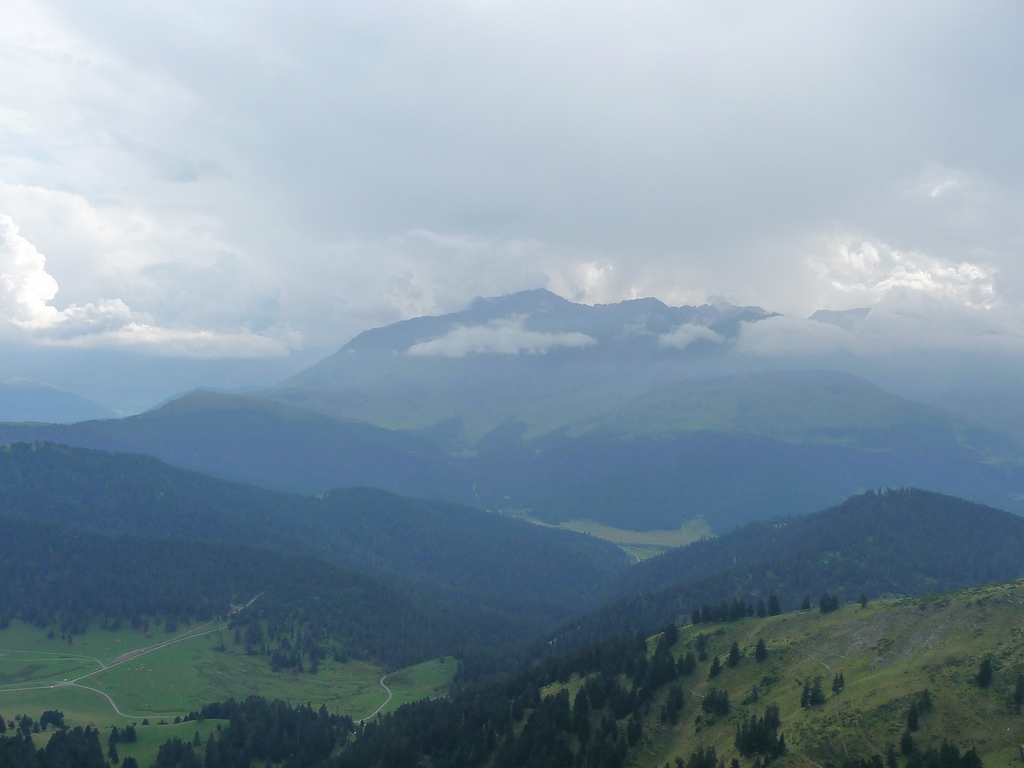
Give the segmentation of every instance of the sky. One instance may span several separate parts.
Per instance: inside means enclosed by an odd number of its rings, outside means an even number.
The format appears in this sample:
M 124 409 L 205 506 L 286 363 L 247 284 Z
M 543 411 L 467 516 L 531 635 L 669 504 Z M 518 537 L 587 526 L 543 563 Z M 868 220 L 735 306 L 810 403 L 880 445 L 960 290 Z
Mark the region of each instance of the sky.
M 186 369 L 236 386 L 286 375 L 366 329 L 409 317 L 460 310 L 474 297 L 545 287 L 577 302 L 600 303 L 651 295 L 673 305 L 725 300 L 782 313 L 742 336 L 736 352 L 767 357 L 838 350 L 864 356 L 941 348 L 1015 357 L 1024 351 L 1024 45 L 1024 5 L 1008 2 L 587 2 L 478 0 L 463 2 L 181 2 L 0 0 L 0 346 L 29 373 L 59 378 L 86 359 L 150 360 L 147 370 Z M 874 308 L 857 334 L 805 320 L 816 309 Z

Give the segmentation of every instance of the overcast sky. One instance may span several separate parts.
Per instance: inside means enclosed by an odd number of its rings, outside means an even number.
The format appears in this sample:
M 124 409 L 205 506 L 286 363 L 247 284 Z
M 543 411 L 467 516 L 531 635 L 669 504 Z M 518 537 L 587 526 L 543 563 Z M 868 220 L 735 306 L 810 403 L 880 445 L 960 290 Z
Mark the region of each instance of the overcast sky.
M 262 358 L 337 346 L 363 329 L 415 315 L 461 309 L 472 297 L 542 287 L 589 304 L 652 295 L 677 305 L 721 297 L 788 315 L 742 340 L 748 350 L 768 354 L 795 347 L 985 346 L 1017 354 L 1024 350 L 1024 4 L 970 2 L 536 2 L 173 2 L 0 0 L 0 340 L 32 345 L 145 349 L 168 356 Z M 857 338 L 802 320 L 817 308 L 875 307 L 873 327 Z

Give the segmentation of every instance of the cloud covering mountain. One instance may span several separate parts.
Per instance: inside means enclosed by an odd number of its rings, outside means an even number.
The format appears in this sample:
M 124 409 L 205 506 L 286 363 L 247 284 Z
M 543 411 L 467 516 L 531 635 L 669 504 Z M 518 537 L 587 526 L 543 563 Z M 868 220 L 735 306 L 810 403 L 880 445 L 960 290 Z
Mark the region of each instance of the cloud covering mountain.
M 412 9 L 388 1 L 361 7 L 316 2 L 289 9 L 187 2 L 163 7 L 88 0 L 16 0 L 6 5 L 0 39 L 0 211 L 26 257 L 4 256 L 3 341 L 33 349 L 86 345 L 211 360 L 291 355 L 304 348 L 336 349 L 363 330 L 418 316 L 458 311 L 474 298 L 543 287 L 574 301 L 597 305 L 650 295 L 672 305 L 728 302 L 761 306 L 784 316 L 751 326 L 734 351 L 772 360 L 797 354 L 898 355 L 926 350 L 1018 356 L 1024 339 L 1024 276 L 1019 256 L 1024 174 L 1017 133 L 1024 107 L 1024 54 L 1017 42 L 1023 12 L 1014 5 L 842 3 L 799 3 L 780 13 L 755 4 L 589 3 L 444 2 Z M 515 327 L 461 333 L 427 350 L 540 349 L 551 340 L 514 339 Z M 805 321 L 815 310 L 873 309 L 861 329 L 830 327 Z M 193 383 L 254 383 L 211 363 Z M 665 339 L 664 344 L 690 345 L 692 328 Z

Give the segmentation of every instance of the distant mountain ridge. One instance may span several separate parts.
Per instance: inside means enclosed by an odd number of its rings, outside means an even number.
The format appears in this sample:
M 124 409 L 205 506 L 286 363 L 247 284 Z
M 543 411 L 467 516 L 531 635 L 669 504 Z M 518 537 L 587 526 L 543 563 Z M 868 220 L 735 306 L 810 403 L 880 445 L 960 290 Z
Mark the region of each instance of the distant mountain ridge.
M 347 422 L 275 401 L 249 396 L 196 392 L 138 417 L 63 425 L 0 425 L 0 442 L 47 441 L 104 450 L 149 454 L 181 467 L 290 492 L 316 495 L 333 488 L 369 485 L 406 495 L 442 499 L 492 510 L 528 514 L 550 522 L 587 519 L 634 530 L 674 528 L 702 516 L 719 534 L 751 520 L 813 512 L 866 489 L 888 486 L 924 487 L 1015 510 L 1020 509 L 1024 478 L 1020 449 L 1003 435 L 964 423 L 936 409 L 897 397 L 852 376 L 835 372 L 803 371 L 685 380 L 652 391 L 532 440 L 524 423 L 511 419 L 489 433 L 472 452 L 453 452 L 442 424 L 433 430 L 399 431 L 364 423 Z
M 97 403 L 49 384 L 23 379 L 13 379 L 0 382 L 0 422 L 23 422 L 28 421 L 58 423 L 68 423 L 117 417 L 115 412 Z
M 817 369 L 721 374 L 727 350 L 745 323 L 760 323 L 771 315 L 760 308 L 722 304 L 673 308 L 651 298 L 597 306 L 579 305 L 546 291 L 529 291 L 502 297 L 477 299 L 462 313 L 417 318 L 366 331 L 330 357 L 272 389 L 250 396 L 196 391 L 139 416 L 66 425 L 0 424 L 0 442 L 47 441 L 97 449 L 148 454 L 187 469 L 294 493 L 317 494 L 340 487 L 371 486 L 409 496 L 439 499 L 556 523 L 584 519 L 631 530 L 674 529 L 700 516 L 719 534 L 751 520 L 812 512 L 870 488 L 916 486 L 1024 512 L 1024 451 L 1007 436 L 941 410 L 897 396 L 847 373 Z
M 509 418 L 523 421 L 532 437 L 565 425 L 575 416 L 581 416 L 649 390 L 655 385 L 699 372 L 701 360 L 717 355 L 728 340 L 737 337 L 742 323 L 761 320 L 772 315 L 759 307 L 741 307 L 725 304 L 671 307 L 652 297 L 594 306 L 577 304 L 543 289 L 490 298 L 478 298 L 463 312 L 416 318 L 365 331 L 332 355 L 263 394 L 331 415 L 398 429 L 421 429 L 456 421 L 458 442 L 470 446 Z

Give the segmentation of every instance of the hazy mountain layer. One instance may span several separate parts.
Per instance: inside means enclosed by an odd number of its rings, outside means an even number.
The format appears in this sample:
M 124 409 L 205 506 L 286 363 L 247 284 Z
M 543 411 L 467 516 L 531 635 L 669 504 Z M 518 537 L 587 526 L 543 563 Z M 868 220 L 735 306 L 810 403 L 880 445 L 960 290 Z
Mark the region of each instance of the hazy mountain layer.
M 464 490 L 469 486 L 458 462 L 452 460 L 446 451 L 423 437 L 360 423 L 345 422 L 273 401 L 248 396 L 196 391 L 141 415 L 68 425 L 0 424 L 0 442 L 51 441 L 74 446 L 151 455 L 178 466 L 229 479 L 239 480 L 278 490 L 316 495 L 333 488 L 370 485 L 405 494 L 470 501 Z
M 84 398 L 51 385 L 36 382 L 25 379 L 17 379 L 0 382 L 0 421 L 65 423 L 115 417 L 115 413 L 107 408 Z
M 937 409 L 900 398 L 849 375 L 822 371 L 768 373 L 683 381 L 648 392 L 619 407 L 574 420 L 571 426 L 528 440 L 524 424 L 511 420 L 491 431 L 470 453 L 446 451 L 444 435 L 394 431 L 372 425 L 345 422 L 260 398 L 197 392 L 141 416 L 63 426 L 0 424 L 0 442 L 49 440 L 66 444 L 150 454 L 180 466 L 282 490 L 318 495 L 331 488 L 370 485 L 409 495 L 439 498 L 494 510 L 522 512 L 552 522 L 586 518 L 625 529 L 670 529 L 701 516 L 719 533 L 752 520 L 807 513 L 831 505 L 868 488 L 910 486 L 925 487 L 1018 511 L 1024 480 L 1019 448 L 1003 435 L 955 419 Z

